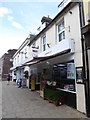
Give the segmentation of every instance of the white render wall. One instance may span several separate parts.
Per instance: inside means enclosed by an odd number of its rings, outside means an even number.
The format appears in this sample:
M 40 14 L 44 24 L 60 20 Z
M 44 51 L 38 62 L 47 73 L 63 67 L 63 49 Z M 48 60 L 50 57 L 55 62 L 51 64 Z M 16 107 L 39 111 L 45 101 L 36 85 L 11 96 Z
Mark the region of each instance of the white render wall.
M 55 45 L 56 41 L 56 28 L 55 23 L 46 33 L 46 37 L 47 43 L 50 43 L 50 47 L 51 46 Z M 48 46 L 45 47 L 48 49 Z
M 72 14 L 69 13 L 69 12 L 65 15 L 64 19 L 65 17 L 65 21 L 66 33 L 66 39 L 68 37 L 74 39 L 75 41 L 75 66 L 78 67 L 83 65 L 82 60 L 82 54 L 81 39 L 81 32 L 80 25 L 79 10 L 79 6 L 78 5 L 76 6 L 69 11 L 72 11 Z M 70 26 L 70 33 L 68 30 L 68 26 Z
M 25 45 L 17 54 L 14 58 L 13 63 L 13 67 L 15 67 L 23 64 L 29 60 L 31 56 L 30 57 L 31 50 L 30 52 L 31 48 L 30 50 L 29 46 Z M 27 58 L 25 58 L 25 48 L 27 52 L 27 55 L 26 53 Z M 19 55 L 19 59 L 18 61 L 18 57 Z M 15 59 L 16 59 L 16 60 L 15 61 Z
M 76 87 L 77 97 L 76 95 L 77 99 L 77 110 L 83 113 L 86 113 L 86 109 L 85 98 L 85 88 L 83 84 L 77 84 Z
M 76 6 L 75 7 L 71 9 L 72 13 L 71 15 L 69 12 L 68 12 L 65 17 L 66 34 L 66 37 L 69 37 L 75 40 L 75 55 L 74 57 L 75 67 L 79 67 L 83 66 L 82 53 L 81 38 L 80 22 L 79 13 L 79 7 L 78 5 Z M 76 101 L 77 105 L 77 110 L 79 110 L 81 112 L 86 113 L 85 98 L 85 91 L 84 84 L 76 84 L 76 91 L 77 95 L 76 93 L 77 103 Z M 68 26 L 70 26 L 70 32 L 68 32 Z
M 42 51 L 41 46 L 41 37 L 39 37 L 36 42 L 36 47 L 39 46 L 39 52 Z

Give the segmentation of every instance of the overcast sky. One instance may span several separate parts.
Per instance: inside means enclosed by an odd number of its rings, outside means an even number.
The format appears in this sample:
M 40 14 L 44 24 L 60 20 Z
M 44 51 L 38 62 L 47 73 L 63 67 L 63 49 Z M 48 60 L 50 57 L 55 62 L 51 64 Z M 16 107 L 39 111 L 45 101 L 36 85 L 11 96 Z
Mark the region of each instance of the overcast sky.
M 38 0 L 38 2 L 37 2 L 34 0 L 30 0 L 31 2 L 28 2 L 29 0 L 23 0 L 23 2 L 19 0 L 18 1 L 19 2 L 12 2 L 9 0 L 3 0 L 3 2 L 0 0 L 1 1 L 0 4 L 0 57 L 9 49 L 17 49 L 28 36 L 30 33 L 35 34 L 37 29 L 41 24 L 41 18 L 44 16 L 48 16 L 48 15 L 52 18 L 54 18 L 58 12 L 58 5 L 60 0 L 52 0 L 53 2 L 46 0 L 45 2 L 42 0 Z M 13 1 L 17 1 L 17 0 L 13 0 Z M 42 1 L 44 2 L 41 2 Z

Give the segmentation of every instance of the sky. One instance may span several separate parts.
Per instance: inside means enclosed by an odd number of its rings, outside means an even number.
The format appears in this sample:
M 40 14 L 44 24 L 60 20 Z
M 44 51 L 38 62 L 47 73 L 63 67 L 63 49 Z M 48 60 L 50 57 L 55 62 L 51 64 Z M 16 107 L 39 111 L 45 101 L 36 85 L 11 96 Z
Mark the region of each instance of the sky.
M 0 0 L 0 57 L 10 49 L 18 49 L 25 39 L 28 37 L 30 33 L 35 34 L 36 34 L 37 30 L 37 29 L 41 24 L 41 18 L 44 16 L 48 16 L 48 15 L 53 19 L 57 14 L 59 10 L 58 11 L 58 6 L 60 2 L 59 1 L 61 0 L 45 0 L 45 2 L 42 0 L 9 0 Z

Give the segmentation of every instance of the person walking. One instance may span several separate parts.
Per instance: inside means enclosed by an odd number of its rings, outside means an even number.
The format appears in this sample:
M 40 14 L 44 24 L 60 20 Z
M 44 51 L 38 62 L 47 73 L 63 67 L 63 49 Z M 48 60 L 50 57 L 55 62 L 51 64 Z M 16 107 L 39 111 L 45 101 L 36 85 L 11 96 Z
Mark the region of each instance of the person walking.
M 8 82 L 7 85 L 11 84 L 10 83 L 10 74 L 8 74 L 7 79 Z
M 16 82 L 16 78 L 17 80 L 16 75 L 14 72 L 13 78 L 13 82 Z

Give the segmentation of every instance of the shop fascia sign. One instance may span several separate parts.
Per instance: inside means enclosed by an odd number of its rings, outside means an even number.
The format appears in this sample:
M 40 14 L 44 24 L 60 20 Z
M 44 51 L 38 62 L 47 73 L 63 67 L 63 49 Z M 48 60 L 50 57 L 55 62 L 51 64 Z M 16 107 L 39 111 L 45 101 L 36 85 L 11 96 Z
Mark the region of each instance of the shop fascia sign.
M 39 54 L 38 53 L 38 57 L 42 57 L 54 55 L 58 53 L 62 52 L 66 50 L 71 49 L 71 44 L 70 46 L 71 40 L 72 39 L 66 39 L 59 42 L 59 43 L 50 48 L 49 48 L 45 51 Z

